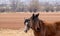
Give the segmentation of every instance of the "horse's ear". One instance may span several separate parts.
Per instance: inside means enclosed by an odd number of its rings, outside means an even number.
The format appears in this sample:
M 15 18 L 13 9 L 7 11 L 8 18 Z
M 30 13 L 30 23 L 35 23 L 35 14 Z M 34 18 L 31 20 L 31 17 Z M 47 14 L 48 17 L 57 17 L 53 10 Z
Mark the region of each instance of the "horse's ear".
M 32 16 L 34 17 L 34 12 Z
M 36 17 L 40 16 L 39 15 L 39 14 L 40 13 L 36 14 Z
M 35 14 L 33 12 L 32 19 L 36 18 L 35 17 Z

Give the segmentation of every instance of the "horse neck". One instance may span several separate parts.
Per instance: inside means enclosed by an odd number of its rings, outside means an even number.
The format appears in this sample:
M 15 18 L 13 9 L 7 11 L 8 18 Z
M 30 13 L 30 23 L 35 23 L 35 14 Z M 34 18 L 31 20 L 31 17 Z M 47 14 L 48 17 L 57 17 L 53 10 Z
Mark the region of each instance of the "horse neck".
M 34 32 L 34 36 L 41 36 L 40 33 L 41 32 L 33 31 Z

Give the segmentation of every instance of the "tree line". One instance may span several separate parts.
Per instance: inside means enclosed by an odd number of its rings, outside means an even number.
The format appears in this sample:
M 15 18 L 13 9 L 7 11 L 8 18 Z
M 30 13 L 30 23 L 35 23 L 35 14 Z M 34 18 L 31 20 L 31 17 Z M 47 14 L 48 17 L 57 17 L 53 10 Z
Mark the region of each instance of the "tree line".
M 0 12 L 9 12 L 7 11 L 14 12 L 41 12 L 39 11 L 43 12 L 46 11 L 47 12 L 52 11 L 50 12 L 60 11 L 60 4 L 58 4 L 58 2 L 54 4 L 50 4 L 49 2 L 44 2 L 42 3 L 38 0 L 31 0 L 27 3 L 25 2 L 21 2 L 21 0 L 10 0 L 10 2 L 9 0 L 10 4 L 0 4 Z

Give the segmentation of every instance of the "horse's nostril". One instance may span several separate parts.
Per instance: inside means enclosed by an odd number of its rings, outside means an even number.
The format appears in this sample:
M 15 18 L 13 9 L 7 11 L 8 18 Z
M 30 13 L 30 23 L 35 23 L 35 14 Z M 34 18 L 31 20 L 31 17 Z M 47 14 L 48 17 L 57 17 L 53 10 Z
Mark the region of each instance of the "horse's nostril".
M 40 28 L 37 28 L 37 31 L 40 31 Z

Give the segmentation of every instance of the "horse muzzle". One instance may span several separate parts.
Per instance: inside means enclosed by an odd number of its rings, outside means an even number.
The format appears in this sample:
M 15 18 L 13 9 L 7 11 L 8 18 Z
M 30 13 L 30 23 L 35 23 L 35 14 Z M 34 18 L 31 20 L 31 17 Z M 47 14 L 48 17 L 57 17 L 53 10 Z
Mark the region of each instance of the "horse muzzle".
M 27 33 L 27 30 L 24 30 L 25 33 Z

